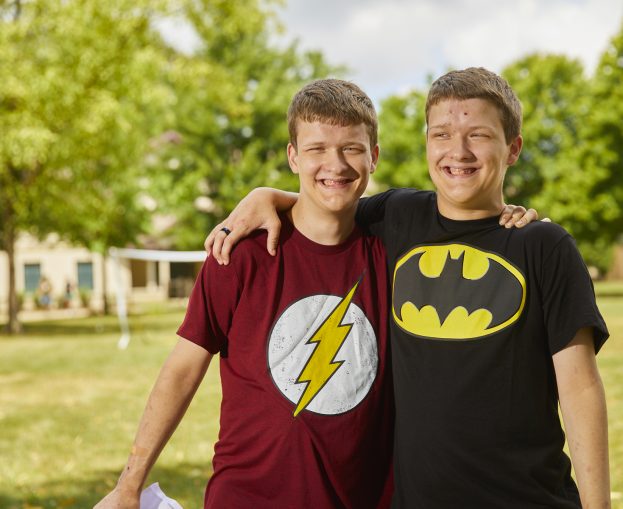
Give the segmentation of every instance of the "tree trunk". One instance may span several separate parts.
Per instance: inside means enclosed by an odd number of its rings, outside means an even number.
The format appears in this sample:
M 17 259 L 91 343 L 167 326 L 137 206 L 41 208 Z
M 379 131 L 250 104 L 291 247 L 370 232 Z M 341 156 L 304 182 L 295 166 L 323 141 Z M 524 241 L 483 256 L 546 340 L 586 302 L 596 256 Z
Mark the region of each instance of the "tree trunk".
M 12 215 L 10 210 L 5 210 L 3 229 L 4 236 L 2 243 L 6 250 L 8 256 L 9 272 L 8 316 L 7 332 L 10 334 L 16 334 L 21 332 L 21 325 L 18 319 L 18 302 L 16 288 L 15 265 L 15 246 L 17 233 L 15 227 Z

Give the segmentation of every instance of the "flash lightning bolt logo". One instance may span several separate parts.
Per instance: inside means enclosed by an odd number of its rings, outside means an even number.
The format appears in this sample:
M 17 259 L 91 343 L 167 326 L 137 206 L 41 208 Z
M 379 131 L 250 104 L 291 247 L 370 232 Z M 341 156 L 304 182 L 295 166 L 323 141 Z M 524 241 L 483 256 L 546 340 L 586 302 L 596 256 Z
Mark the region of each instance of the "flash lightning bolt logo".
M 362 278 L 360 278 L 333 310 L 311 337 L 306 344 L 316 344 L 315 348 L 298 377 L 295 383 L 308 383 L 298 402 L 297 406 L 293 414 L 295 418 L 303 410 L 304 410 L 345 361 L 335 361 L 335 357 L 352 329 L 352 324 L 341 324 Z

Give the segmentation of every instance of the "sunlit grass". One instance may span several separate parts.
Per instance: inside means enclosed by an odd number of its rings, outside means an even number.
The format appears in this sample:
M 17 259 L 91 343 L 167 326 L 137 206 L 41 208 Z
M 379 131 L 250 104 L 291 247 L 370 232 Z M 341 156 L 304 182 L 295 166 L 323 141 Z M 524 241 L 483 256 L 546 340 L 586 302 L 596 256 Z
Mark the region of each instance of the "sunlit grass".
M 133 339 L 127 351 L 119 351 L 116 346 L 119 335 L 115 319 L 97 317 L 72 321 L 27 325 L 25 337 L 0 339 L 0 459 L 0 508 L 89 508 L 113 486 L 127 456 L 145 401 L 161 365 L 176 341 L 175 331 L 182 318 L 182 310 L 139 317 L 132 319 Z M 151 477 L 186 508 L 202 507 L 204 485 L 211 474 L 211 458 L 217 433 L 220 398 L 217 363 L 214 363 L 179 429 L 161 457 Z
M 132 318 L 133 341 L 125 352 L 116 348 L 119 335 L 116 319 L 112 317 L 95 317 L 70 321 L 26 324 L 26 335 L 14 338 L 0 336 L 0 505 L 4 509 L 65 508 L 89 508 L 111 489 L 125 461 L 148 394 L 162 363 L 176 341 L 175 331 L 183 316 L 182 309 L 169 310 L 163 308 L 149 314 Z M 205 484 L 211 473 L 211 459 L 217 434 L 220 397 L 217 362 L 213 362 L 184 420 L 155 467 L 150 480 L 159 482 L 166 493 L 180 501 L 185 509 L 201 508 Z M 612 489 L 614 494 L 613 508 L 623 509 L 623 348 L 623 297 L 600 297 L 600 306 L 606 318 L 612 336 L 599 354 L 598 359 L 606 389 L 609 410 Z

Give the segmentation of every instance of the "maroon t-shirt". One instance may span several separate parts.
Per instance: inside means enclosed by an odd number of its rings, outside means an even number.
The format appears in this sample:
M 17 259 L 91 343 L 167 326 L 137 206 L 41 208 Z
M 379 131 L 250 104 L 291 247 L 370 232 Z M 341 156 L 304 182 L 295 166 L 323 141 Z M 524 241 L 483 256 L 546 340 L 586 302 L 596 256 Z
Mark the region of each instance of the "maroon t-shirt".
M 393 428 L 393 402 L 388 356 L 388 305 L 385 251 L 380 242 L 355 230 L 348 240 L 337 246 L 323 246 L 310 241 L 285 220 L 276 257 L 266 253 L 266 235 L 261 232 L 245 240 L 234 250 L 229 266 L 219 266 L 211 257 L 205 262 L 191 295 L 186 317 L 177 334 L 215 353 L 221 353 L 220 368 L 223 395 L 219 439 L 215 446 L 214 473 L 206 489 L 205 508 L 254 508 L 374 509 L 388 507 L 392 488 L 391 459 Z

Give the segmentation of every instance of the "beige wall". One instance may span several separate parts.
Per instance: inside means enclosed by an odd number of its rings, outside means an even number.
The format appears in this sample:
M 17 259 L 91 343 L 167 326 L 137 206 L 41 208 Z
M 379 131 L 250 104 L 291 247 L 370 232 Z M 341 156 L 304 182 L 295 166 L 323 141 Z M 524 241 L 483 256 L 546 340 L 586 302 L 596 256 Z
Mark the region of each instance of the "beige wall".
M 55 302 L 65 291 L 66 282 L 70 282 L 74 287 L 74 306 L 80 306 L 79 296 L 77 291 L 79 262 L 91 262 L 93 269 L 93 287 L 90 307 L 95 310 L 102 309 L 103 272 L 102 268 L 103 258 L 100 254 L 91 252 L 84 248 L 72 246 L 52 235 L 42 241 L 28 235 L 22 235 L 16 244 L 16 285 L 18 294 L 23 294 L 25 286 L 24 264 L 40 264 L 40 275 L 47 277 L 52 287 L 52 295 Z M 168 262 L 156 262 L 148 261 L 145 265 L 144 287 L 132 287 L 131 262 L 121 258 L 119 274 L 113 261 L 109 256 L 106 261 L 106 291 L 111 303 L 114 302 L 118 281 L 129 300 L 158 300 L 167 298 L 170 271 Z M 8 307 L 8 257 L 5 252 L 0 251 L 0 317 L 4 318 Z M 31 299 L 26 298 L 24 309 L 34 306 Z M 158 271 L 158 284 L 155 277 Z

